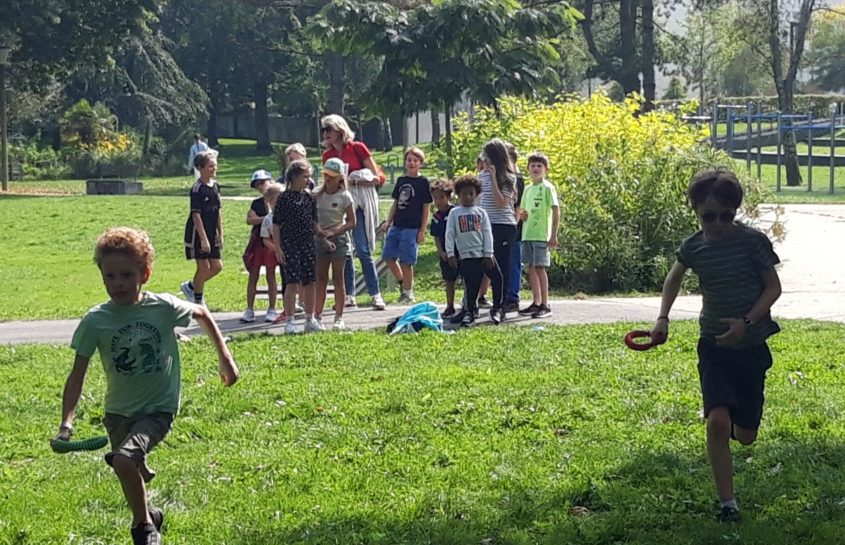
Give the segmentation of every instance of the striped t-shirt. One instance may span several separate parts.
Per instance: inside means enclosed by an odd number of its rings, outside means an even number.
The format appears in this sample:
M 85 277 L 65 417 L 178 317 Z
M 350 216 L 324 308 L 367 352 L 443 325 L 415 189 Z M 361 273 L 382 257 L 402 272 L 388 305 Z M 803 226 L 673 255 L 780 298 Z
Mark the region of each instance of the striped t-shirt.
M 499 224 L 512 225 L 516 226 L 517 222 L 512 201 L 503 207 L 498 207 L 493 194 L 492 184 L 494 183 L 488 171 L 485 170 L 479 173 L 478 177 L 482 184 L 482 190 L 476 204 L 486 211 L 491 224 Z M 502 188 L 501 191 L 504 197 L 509 198 L 513 198 L 513 191 L 509 188 Z M 512 183 L 515 188 L 515 177 L 511 176 Z
M 693 270 L 698 277 L 703 300 L 703 305 L 699 320 L 702 338 L 715 343 L 714 337 L 727 331 L 728 327 L 719 321 L 724 318 L 743 318 L 759 298 L 764 288 L 762 273 L 771 270 L 780 261 L 766 235 L 748 226 L 737 224 L 735 230 L 723 239 L 707 239 L 701 230 L 684 240 L 677 252 L 677 259 L 683 265 Z M 764 317 L 751 326 L 741 341 L 732 348 L 743 348 L 763 343 L 770 336 L 781 330 L 768 312 Z

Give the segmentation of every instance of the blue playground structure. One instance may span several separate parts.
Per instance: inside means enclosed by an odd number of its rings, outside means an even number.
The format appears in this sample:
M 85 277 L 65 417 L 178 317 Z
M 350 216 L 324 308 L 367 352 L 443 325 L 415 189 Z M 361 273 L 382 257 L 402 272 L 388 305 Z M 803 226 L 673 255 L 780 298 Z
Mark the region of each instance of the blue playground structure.
M 726 150 L 734 158 L 745 159 L 748 173 L 752 174 L 752 160 L 756 165 L 756 178 L 761 179 L 762 164 L 777 164 L 776 191 L 781 192 L 784 136 L 788 131 L 794 131 L 797 143 L 806 141 L 808 148 L 807 155 L 798 155 L 799 165 L 807 165 L 807 191 L 813 191 L 813 166 L 829 165 L 829 193 L 834 194 L 834 175 L 836 166 L 845 166 L 845 155 L 836 155 L 835 150 L 837 145 L 845 146 L 845 139 L 836 139 L 836 132 L 845 128 L 845 118 L 841 105 L 831 104 L 830 118 L 814 118 L 812 114 L 784 114 L 780 112 L 763 112 L 760 103 L 749 102 L 745 105 L 714 104 L 711 115 L 684 117 L 689 122 L 701 123 L 708 122 L 711 126 L 712 146 Z M 813 156 L 814 144 L 829 147 L 829 154 L 825 156 Z M 720 115 L 725 118 L 727 131 L 724 137 L 719 137 L 717 133 Z M 734 126 L 738 122 L 746 122 L 745 131 L 737 133 Z M 764 152 L 762 147 L 775 145 L 777 152 Z M 816 133 L 829 136 L 815 137 Z M 768 128 L 763 130 L 764 122 Z

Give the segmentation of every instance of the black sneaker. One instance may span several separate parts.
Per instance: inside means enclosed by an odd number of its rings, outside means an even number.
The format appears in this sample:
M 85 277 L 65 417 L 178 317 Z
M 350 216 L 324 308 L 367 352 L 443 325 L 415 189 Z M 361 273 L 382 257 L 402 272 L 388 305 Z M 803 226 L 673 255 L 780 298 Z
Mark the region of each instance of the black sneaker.
M 502 314 L 501 308 L 494 307 L 490 311 L 490 316 L 491 322 L 495 325 L 499 325 L 502 320 Z
M 159 533 L 153 524 L 143 523 L 130 530 L 134 545 L 161 545 L 161 538 Z
M 492 308 L 492 304 L 486 296 L 483 296 L 479 297 L 477 302 L 478 304 L 478 308 Z
M 531 314 L 531 318 L 544 318 L 548 317 L 552 315 L 552 311 L 548 305 L 540 305 L 536 311 Z
M 741 518 L 739 510 L 731 507 L 725 506 L 720 509 L 716 516 L 717 522 L 722 523 L 731 523 L 740 522 Z
M 444 319 L 450 318 L 456 314 L 456 311 L 454 307 L 447 307 L 441 315 L 441 318 Z
M 468 314 L 472 315 L 472 313 L 462 309 L 462 310 L 451 317 L 450 322 L 452 324 L 461 324 L 464 317 Z
M 164 519 L 164 514 L 162 510 L 156 507 L 152 506 L 148 506 L 148 511 L 151 519 L 158 532 L 160 533 L 163 525 Z
M 518 314 L 521 315 L 526 316 L 530 316 L 540 308 L 540 306 L 532 302 L 532 304 L 525 308 L 520 310 L 518 310 Z
M 519 301 L 513 301 L 505 303 L 503 308 L 505 312 L 519 312 Z
M 475 317 L 473 312 L 466 312 L 460 322 L 462 327 L 469 327 L 473 325 L 475 321 Z

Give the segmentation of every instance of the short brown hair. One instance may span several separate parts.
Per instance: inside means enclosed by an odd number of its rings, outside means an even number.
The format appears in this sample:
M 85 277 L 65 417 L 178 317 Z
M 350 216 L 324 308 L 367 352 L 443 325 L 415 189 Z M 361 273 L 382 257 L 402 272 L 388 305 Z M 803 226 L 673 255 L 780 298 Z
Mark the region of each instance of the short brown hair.
M 481 193 L 482 189 L 482 183 L 476 175 L 471 174 L 467 174 L 457 178 L 453 185 L 455 193 L 459 195 L 463 188 L 469 187 L 473 187 L 477 195 Z
M 406 160 L 408 155 L 412 154 L 419 159 L 421 163 L 425 163 L 425 154 L 420 148 L 416 147 L 410 147 L 405 150 L 403 156 L 403 160 Z
M 214 150 L 207 150 L 198 153 L 194 159 L 194 167 L 200 170 L 206 166 L 211 160 L 216 160 L 218 153 Z
M 744 194 L 743 188 L 734 172 L 725 167 L 703 169 L 694 175 L 688 187 L 687 197 L 691 206 L 694 210 L 711 196 L 721 205 L 735 209 L 739 208 L 742 202 Z
M 444 178 L 437 178 L 431 185 L 430 191 L 440 191 L 444 193 L 448 196 L 452 195 L 453 189 L 452 182 Z
M 155 251 L 148 234 L 144 231 L 126 227 L 116 227 L 108 230 L 100 235 L 95 243 L 94 262 L 100 267 L 105 256 L 118 254 L 128 256 L 134 260 L 141 269 L 151 269 L 155 256 Z
M 544 165 L 548 170 L 549 164 L 549 159 L 544 153 L 537 151 L 530 153 L 527 162 L 529 165 L 533 163 L 540 163 Z

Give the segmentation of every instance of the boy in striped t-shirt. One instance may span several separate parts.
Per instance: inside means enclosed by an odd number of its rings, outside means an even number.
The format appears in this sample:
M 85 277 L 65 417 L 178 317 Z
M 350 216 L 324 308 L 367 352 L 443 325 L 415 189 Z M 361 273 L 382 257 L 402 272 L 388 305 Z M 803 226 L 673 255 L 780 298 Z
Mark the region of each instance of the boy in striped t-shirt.
M 698 344 L 698 367 L 707 427 L 707 451 L 720 505 L 717 521 L 730 522 L 739 520 L 739 509 L 734 495 L 730 438 L 747 446 L 756 439 L 763 410 L 765 373 L 772 366 L 772 357 L 766 342 L 768 337 L 780 331 L 778 324 L 771 319 L 770 308 L 782 292 L 775 266 L 779 261 L 768 238 L 762 233 L 734 220 L 743 198 L 743 190 L 734 173 L 724 168 L 702 170 L 694 176 L 688 188 L 688 198 L 702 228 L 683 241 L 677 253 L 677 260 L 664 281 L 660 313 L 650 335 L 656 343 L 665 342 L 668 336 L 668 314 L 680 288 L 685 271 L 690 267 L 699 277 L 703 303 L 700 319 L 700 338 Z

